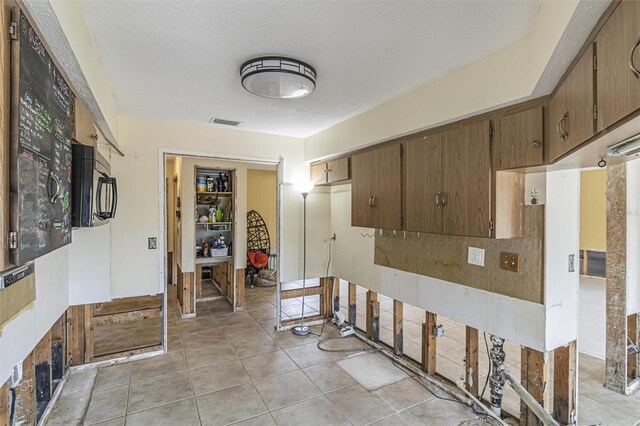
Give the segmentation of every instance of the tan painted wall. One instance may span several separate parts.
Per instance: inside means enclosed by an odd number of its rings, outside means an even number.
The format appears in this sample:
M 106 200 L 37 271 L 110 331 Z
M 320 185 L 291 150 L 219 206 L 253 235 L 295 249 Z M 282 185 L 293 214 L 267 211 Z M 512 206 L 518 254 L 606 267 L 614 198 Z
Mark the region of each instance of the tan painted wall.
M 268 170 L 250 170 L 247 171 L 247 211 L 254 210 L 260 214 L 265 222 L 270 236 L 272 250 L 276 248 L 277 239 L 276 224 L 277 220 L 276 213 L 276 193 L 277 189 L 276 182 L 276 172 Z
M 580 250 L 606 251 L 606 170 L 591 170 L 581 172 L 580 191 Z

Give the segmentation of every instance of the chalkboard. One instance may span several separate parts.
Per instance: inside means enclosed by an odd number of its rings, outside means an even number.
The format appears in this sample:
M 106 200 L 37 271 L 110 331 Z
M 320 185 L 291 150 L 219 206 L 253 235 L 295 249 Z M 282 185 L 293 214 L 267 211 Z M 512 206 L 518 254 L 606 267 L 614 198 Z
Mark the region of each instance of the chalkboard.
M 71 242 L 70 209 L 71 149 L 72 127 L 72 93 L 68 84 L 52 60 L 40 38 L 24 13 L 20 10 L 15 14 L 19 17 L 17 34 L 18 40 L 13 42 L 12 63 L 12 98 L 11 191 L 11 230 L 16 232 L 15 246 L 9 252 L 13 264 L 20 265 L 43 255 Z

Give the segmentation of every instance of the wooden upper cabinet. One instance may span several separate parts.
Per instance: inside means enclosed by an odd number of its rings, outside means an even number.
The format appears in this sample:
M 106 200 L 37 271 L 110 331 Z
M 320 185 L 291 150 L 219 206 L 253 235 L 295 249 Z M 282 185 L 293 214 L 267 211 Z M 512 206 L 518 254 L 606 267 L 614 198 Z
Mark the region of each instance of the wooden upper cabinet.
M 594 98 L 594 64 L 593 45 L 591 45 L 576 64 L 550 101 L 549 108 L 549 140 L 546 146 L 548 154 L 548 161 L 552 162 L 581 144 L 594 135 L 595 131 L 594 109 L 595 105 Z
M 543 152 L 544 129 L 543 126 L 543 106 L 506 115 L 500 118 L 500 169 L 509 169 L 541 165 L 544 161 Z
M 432 135 L 419 137 L 408 141 L 405 145 L 406 158 L 405 162 L 406 202 L 406 231 L 437 233 L 443 233 L 443 208 L 442 163 L 443 133 L 437 133 Z
M 310 169 L 310 177 L 312 181 L 319 185 L 343 182 L 349 180 L 351 177 L 350 162 L 350 156 L 342 158 L 311 164 Z
M 395 144 L 352 156 L 351 165 L 352 183 L 352 204 L 351 208 L 352 216 L 352 226 L 356 226 L 380 229 L 391 229 L 398 230 L 402 228 L 401 183 L 401 144 Z
M 327 183 L 326 167 L 326 163 L 322 162 L 323 163 L 315 163 L 310 165 L 310 180 L 313 181 L 317 185 L 319 185 Z
M 349 180 L 350 178 L 350 157 L 340 158 L 341 159 L 331 160 L 327 161 L 326 165 L 327 183 L 334 183 Z
M 640 2 L 632 0 L 623 0 L 616 8 L 596 37 L 597 67 L 597 98 L 598 106 L 597 129 L 599 131 L 604 129 L 631 113 L 640 107 L 640 74 L 637 78 L 633 73 L 630 64 L 640 71 L 640 46 L 634 50 L 633 63 L 630 63 L 630 57 L 640 34 Z
M 443 190 L 444 194 L 443 213 L 444 234 L 483 237 L 492 237 L 491 208 L 491 151 L 490 120 L 483 121 L 446 131 L 442 133 L 443 157 Z
M 97 130 L 95 126 L 92 114 L 86 105 L 79 99 L 75 98 L 74 103 L 75 126 L 74 133 L 75 140 L 85 145 L 96 146 L 98 138 Z

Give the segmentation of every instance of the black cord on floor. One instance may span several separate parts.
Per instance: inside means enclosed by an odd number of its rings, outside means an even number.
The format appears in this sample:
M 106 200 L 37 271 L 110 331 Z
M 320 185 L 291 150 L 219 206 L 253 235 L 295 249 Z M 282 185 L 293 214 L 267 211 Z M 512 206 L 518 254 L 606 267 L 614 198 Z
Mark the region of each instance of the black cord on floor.
M 323 343 L 328 341 L 335 340 L 341 340 L 356 337 L 352 335 L 353 336 L 341 337 L 330 337 L 319 341 L 317 345 L 318 349 L 327 352 L 377 352 L 380 350 L 372 347 L 367 348 L 347 349 L 332 349 L 322 346 Z
M 328 259 L 325 277 L 328 277 L 328 274 L 332 258 L 332 243 L 333 239 L 332 237 L 329 241 L 328 246 Z M 310 335 L 311 334 L 315 336 L 322 337 L 325 325 L 328 321 L 329 320 L 325 320 L 322 325 L 320 333 L 314 333 L 310 331 Z M 333 293 L 333 288 L 331 293 L 332 303 L 333 303 L 334 294 Z

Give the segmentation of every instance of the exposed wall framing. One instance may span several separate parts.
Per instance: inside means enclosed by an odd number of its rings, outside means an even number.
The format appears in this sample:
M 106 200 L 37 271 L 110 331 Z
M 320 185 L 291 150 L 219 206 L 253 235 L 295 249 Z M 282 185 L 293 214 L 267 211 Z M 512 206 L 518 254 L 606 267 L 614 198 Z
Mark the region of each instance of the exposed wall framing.
M 425 321 L 422 327 L 422 369 L 428 374 L 432 375 L 436 373 L 436 360 L 437 356 L 436 345 L 436 337 L 434 333 L 434 329 L 436 325 L 436 315 L 429 312 L 425 312 Z
M 540 404 L 546 411 L 549 411 L 550 405 L 548 386 L 550 375 L 550 364 L 545 353 L 524 347 L 521 350 L 521 384 Z M 521 399 L 520 406 L 520 426 L 538 425 L 538 418 Z
M 331 318 L 333 314 L 333 305 L 332 294 L 334 287 L 334 277 L 324 277 L 317 280 L 308 280 L 306 284 L 306 288 L 304 292 L 305 297 L 319 295 L 320 301 L 319 306 L 320 310 L 318 315 L 309 317 L 305 316 L 305 321 L 310 322 Z M 280 295 L 281 300 L 303 297 L 303 291 L 300 286 L 295 288 L 281 290 Z M 300 322 L 299 318 L 291 320 L 282 321 L 281 327 L 285 327 Z M 295 283 L 301 283 L 300 280 Z M 244 275 L 243 277 L 243 285 L 244 283 Z
M 398 300 L 393 300 L 393 348 L 395 356 L 399 356 L 403 355 L 403 338 L 404 334 L 403 329 L 403 319 L 404 311 L 402 302 Z
M 472 327 L 466 326 L 465 335 L 465 386 L 468 391 L 475 396 L 479 396 L 479 388 L 478 383 L 479 379 L 478 368 L 478 330 Z
M 568 345 L 558 348 L 553 351 L 554 361 L 554 371 L 553 416 L 560 424 L 574 424 L 577 418 L 576 413 L 577 381 L 577 341 L 572 341 Z
M 607 202 L 606 215 L 607 219 L 606 228 L 607 253 L 606 266 L 606 342 L 605 388 L 621 393 L 626 393 L 627 385 L 627 317 L 626 313 L 627 297 L 626 267 L 627 259 L 627 228 L 626 224 L 627 210 L 627 167 L 624 163 L 607 167 Z

